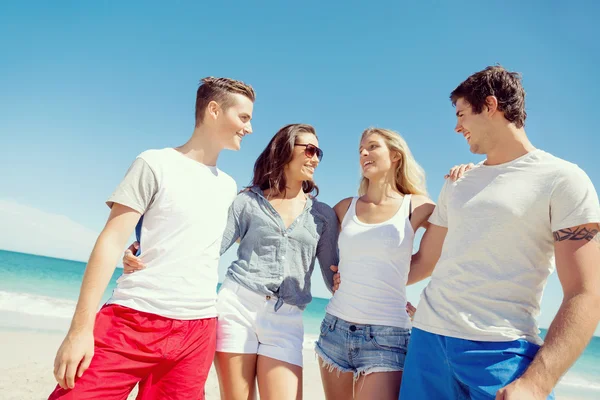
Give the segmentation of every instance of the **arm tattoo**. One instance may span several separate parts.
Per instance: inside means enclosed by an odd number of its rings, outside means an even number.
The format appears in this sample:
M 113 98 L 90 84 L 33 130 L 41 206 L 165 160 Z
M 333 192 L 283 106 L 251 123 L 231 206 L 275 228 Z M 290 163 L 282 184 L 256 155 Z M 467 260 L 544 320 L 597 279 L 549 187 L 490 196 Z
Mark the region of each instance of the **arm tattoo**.
M 580 227 L 576 228 L 572 228 L 564 229 L 557 231 L 553 233 L 555 242 L 558 242 L 566 240 L 579 240 L 594 241 L 600 243 L 600 237 L 598 229 L 592 229 L 590 230 L 584 227 Z

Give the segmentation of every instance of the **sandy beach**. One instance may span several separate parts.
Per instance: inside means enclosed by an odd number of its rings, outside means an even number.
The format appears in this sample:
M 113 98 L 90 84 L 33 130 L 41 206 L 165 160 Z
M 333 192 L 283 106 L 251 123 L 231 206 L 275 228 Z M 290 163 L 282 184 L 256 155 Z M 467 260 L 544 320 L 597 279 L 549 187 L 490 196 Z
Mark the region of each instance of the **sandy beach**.
M 19 329 L 12 329 L 8 330 L 0 330 L 0 400 L 37 400 L 46 399 L 50 392 L 54 388 L 55 382 L 52 372 L 54 355 L 65 334 L 59 331 L 49 332 Z M 304 358 L 304 399 L 311 400 L 320 400 L 324 398 L 317 362 L 312 346 L 313 339 L 307 337 L 305 341 Z M 206 385 L 207 400 L 216 400 L 220 398 L 217 377 L 213 366 Z M 556 398 L 562 400 L 574 400 L 578 397 L 565 396 L 558 392 Z M 135 399 L 136 390 L 128 398 Z
M 28 313 L 0 311 L 0 400 L 39 400 L 46 399 L 56 384 L 52 373 L 55 354 L 68 328 L 69 319 L 27 314 Z M 317 361 L 314 350 L 314 342 L 316 338 L 307 334 L 304 343 L 304 367 L 303 398 L 307 400 L 324 400 L 324 396 Z M 213 366 L 206 385 L 206 399 L 211 400 L 216 400 L 220 399 L 217 376 Z M 556 400 L 587 400 L 593 398 L 583 393 L 579 396 L 559 385 L 556 391 Z M 129 395 L 129 399 L 135 399 L 136 391 Z
M 0 330 L 0 400 L 34 400 L 46 399 L 56 384 L 52 372 L 55 353 L 64 336 L 63 332 L 45 332 L 16 329 L 14 330 Z M 312 400 L 324 399 L 317 363 L 309 339 L 305 342 L 304 359 L 304 398 Z M 213 366 L 206 385 L 206 399 L 211 400 L 220 398 L 217 377 Z M 136 390 L 128 398 L 135 399 Z

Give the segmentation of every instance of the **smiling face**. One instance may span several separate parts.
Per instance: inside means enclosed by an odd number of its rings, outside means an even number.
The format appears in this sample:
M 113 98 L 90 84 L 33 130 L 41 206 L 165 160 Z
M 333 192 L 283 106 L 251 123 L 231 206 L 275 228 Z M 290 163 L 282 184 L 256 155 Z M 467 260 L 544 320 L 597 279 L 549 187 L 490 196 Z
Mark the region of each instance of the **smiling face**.
M 485 106 L 482 112 L 477 114 L 473 112 L 473 107 L 462 98 L 456 101 L 456 111 L 457 123 L 455 127 L 455 131 L 463 136 L 466 140 L 472 153 L 477 154 L 487 154 L 492 147 L 494 142 L 491 134 L 492 128 L 492 121 L 487 115 Z
M 314 173 L 320 161 L 316 151 L 310 156 L 311 151 L 310 146 L 307 151 L 307 145 L 311 145 L 318 148 L 319 144 L 318 139 L 312 133 L 304 132 L 297 135 L 292 155 L 292 158 L 285 167 L 286 177 L 288 181 L 312 181 L 313 179 Z
M 361 141 L 359 150 L 360 158 L 359 157 L 362 173 L 365 178 L 370 179 L 387 174 L 394 169 L 400 158 L 399 153 L 390 151 L 383 137 L 380 134 L 374 133 L 364 137 Z
M 245 135 L 252 133 L 252 128 L 251 123 L 253 108 L 253 102 L 245 96 L 238 94 L 230 94 L 231 98 L 232 104 L 225 108 L 219 107 L 216 117 L 214 121 L 214 126 L 217 133 L 217 137 L 223 148 L 230 150 L 240 150 L 242 139 Z

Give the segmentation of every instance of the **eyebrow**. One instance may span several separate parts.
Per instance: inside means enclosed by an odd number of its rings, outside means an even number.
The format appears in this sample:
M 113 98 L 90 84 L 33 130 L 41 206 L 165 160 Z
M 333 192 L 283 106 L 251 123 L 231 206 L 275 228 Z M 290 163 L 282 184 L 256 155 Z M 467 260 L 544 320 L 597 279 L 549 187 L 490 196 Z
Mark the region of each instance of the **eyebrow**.
M 368 145 L 372 143 L 376 143 L 377 144 L 378 142 L 374 140 L 372 140 L 366 143 L 366 145 Z M 359 148 L 360 149 L 364 148 L 363 147 L 362 144 Z

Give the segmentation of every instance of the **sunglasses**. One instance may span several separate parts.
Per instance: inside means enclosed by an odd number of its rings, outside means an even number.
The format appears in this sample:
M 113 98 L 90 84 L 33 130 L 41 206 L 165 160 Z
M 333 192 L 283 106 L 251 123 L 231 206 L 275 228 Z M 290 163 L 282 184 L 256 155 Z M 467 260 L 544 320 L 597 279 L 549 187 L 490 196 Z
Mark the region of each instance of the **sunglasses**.
M 319 161 L 321 161 L 323 157 L 323 151 L 319 148 L 311 144 L 295 144 L 295 146 L 302 146 L 306 147 L 304 153 L 306 157 L 311 158 L 316 154 Z

